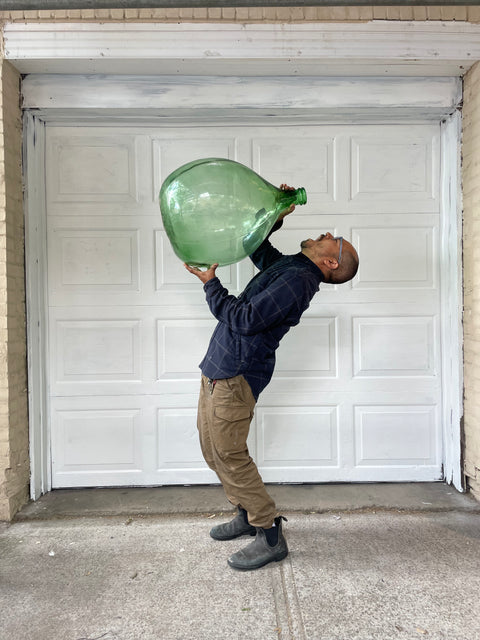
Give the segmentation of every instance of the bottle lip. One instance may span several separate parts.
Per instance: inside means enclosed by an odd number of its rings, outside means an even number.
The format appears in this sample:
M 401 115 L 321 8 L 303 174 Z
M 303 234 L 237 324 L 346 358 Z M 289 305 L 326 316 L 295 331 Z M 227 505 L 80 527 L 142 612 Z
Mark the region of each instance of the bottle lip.
M 301 187 L 296 190 L 297 197 L 296 198 L 296 203 L 299 205 L 303 205 L 307 203 L 307 194 L 305 188 Z

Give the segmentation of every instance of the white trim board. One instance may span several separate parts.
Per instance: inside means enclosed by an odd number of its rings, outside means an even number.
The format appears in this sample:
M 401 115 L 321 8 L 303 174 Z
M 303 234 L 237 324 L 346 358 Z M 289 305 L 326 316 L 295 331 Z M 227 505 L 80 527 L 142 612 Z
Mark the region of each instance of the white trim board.
M 463 22 L 412 22 L 373 21 L 364 23 L 241 24 L 235 23 L 168 23 L 7 23 L 4 28 L 5 57 L 22 73 L 94 73 L 216 75 L 395 75 L 461 75 L 480 58 L 480 25 Z
M 442 278 L 441 287 L 441 339 L 443 344 L 442 379 L 443 417 L 444 469 L 445 480 L 460 491 L 464 490 L 463 485 L 464 480 L 461 465 L 461 422 L 463 418 L 463 354 L 462 349 L 463 337 L 462 320 L 463 312 L 462 259 L 462 202 L 461 179 L 461 146 L 462 124 L 460 112 L 456 111 L 453 115 L 442 122 L 441 137 L 442 143 L 441 176 L 441 204 L 442 210 L 441 256 L 444 263 L 446 277 Z
M 30 478 L 30 496 L 35 500 L 51 489 L 50 431 L 48 427 L 49 419 L 47 385 L 46 356 L 48 352 L 46 306 L 46 262 L 47 252 L 46 243 L 45 176 L 44 156 L 45 150 L 45 123 L 27 111 L 24 117 L 24 140 L 23 145 L 24 167 L 24 177 L 27 187 L 24 200 L 25 214 L 26 295 L 27 313 L 28 396 L 29 406 L 29 436 L 31 473 Z
M 274 117 L 283 116 L 310 119 L 317 117 L 343 119 L 350 121 L 377 120 L 383 116 L 390 120 L 394 117 L 439 119 L 454 112 L 462 101 L 462 85 L 459 78 L 344 78 L 338 79 L 311 77 L 254 77 L 146 76 L 30 74 L 22 83 L 23 108 L 39 110 L 44 119 L 56 119 L 61 112 L 63 119 L 69 110 L 92 110 L 99 115 L 108 113 L 125 115 L 129 112 L 138 119 L 140 109 L 144 114 L 183 117 L 189 121 L 204 114 L 211 120 L 213 116 L 242 118 Z

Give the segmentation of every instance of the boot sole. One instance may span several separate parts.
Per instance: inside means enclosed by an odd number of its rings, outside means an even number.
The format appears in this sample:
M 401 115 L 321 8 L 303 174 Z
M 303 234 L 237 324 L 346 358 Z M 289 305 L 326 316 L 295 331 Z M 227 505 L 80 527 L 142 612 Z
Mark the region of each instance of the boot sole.
M 227 560 L 230 567 L 236 570 L 241 571 L 246 571 L 255 570 L 267 565 L 273 562 L 278 562 L 284 560 L 288 555 L 288 550 L 287 550 L 279 556 L 257 564 L 246 567 L 244 566 L 236 566 L 235 564 L 231 564 L 229 560 Z

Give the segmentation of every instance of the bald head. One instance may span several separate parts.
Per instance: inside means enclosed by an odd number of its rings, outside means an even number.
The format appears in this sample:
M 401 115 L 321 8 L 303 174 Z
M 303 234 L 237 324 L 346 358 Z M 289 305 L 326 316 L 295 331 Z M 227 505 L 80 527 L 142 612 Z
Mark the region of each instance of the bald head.
M 358 270 L 359 263 L 358 254 L 351 244 L 350 247 L 345 247 L 342 254 L 342 258 L 337 269 L 330 271 L 328 282 L 334 284 L 342 284 L 354 278 Z M 344 246 L 346 243 L 344 240 Z
M 340 284 L 349 281 L 356 275 L 358 269 L 359 261 L 357 252 L 351 243 L 342 238 L 336 238 L 330 233 L 320 235 L 316 240 L 310 239 L 302 241 L 301 246 L 302 252 L 317 265 L 322 272 L 325 282 L 336 284 Z

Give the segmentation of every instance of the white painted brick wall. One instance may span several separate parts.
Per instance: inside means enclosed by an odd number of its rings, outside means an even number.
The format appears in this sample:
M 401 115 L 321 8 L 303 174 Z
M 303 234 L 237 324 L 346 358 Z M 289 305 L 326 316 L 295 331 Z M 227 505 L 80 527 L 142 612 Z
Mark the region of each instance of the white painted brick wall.
M 19 74 L 10 63 L 0 60 L 0 266 L 0 519 L 9 520 L 28 499 L 29 469 L 26 358 L 25 329 L 24 237 L 21 162 L 22 137 L 21 116 L 19 105 Z
M 462 159 L 464 211 L 464 353 L 465 400 L 464 405 L 464 437 L 465 443 L 464 466 L 471 489 L 475 496 L 480 500 L 480 278 L 480 217 L 478 213 L 480 209 L 480 63 L 477 63 L 466 75 L 464 85 L 463 138 Z

